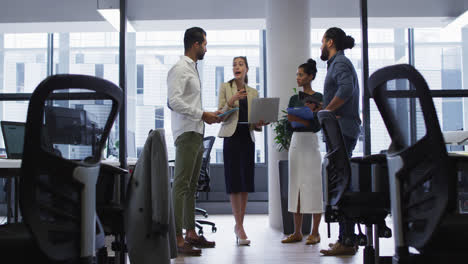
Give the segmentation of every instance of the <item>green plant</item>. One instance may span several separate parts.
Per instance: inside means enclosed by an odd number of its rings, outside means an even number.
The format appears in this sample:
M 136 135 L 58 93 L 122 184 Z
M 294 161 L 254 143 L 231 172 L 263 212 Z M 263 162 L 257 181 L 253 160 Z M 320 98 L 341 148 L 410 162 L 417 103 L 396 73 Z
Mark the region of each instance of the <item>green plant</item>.
M 287 129 L 288 123 L 287 112 L 284 110 L 281 111 L 285 114 L 278 121 L 273 124 L 272 125 L 274 130 L 276 134 L 276 136 L 274 139 L 277 146 L 278 151 L 289 150 L 290 143 L 292 135 L 292 131 Z
M 274 139 L 277 146 L 277 150 L 280 151 L 286 150 L 288 152 L 292 136 L 292 131 L 288 129 L 288 123 L 287 112 L 286 110 L 282 110 L 283 116 L 276 122 L 272 124 L 274 130 L 276 134 L 276 136 Z M 296 88 L 293 88 L 294 94 L 298 94 Z

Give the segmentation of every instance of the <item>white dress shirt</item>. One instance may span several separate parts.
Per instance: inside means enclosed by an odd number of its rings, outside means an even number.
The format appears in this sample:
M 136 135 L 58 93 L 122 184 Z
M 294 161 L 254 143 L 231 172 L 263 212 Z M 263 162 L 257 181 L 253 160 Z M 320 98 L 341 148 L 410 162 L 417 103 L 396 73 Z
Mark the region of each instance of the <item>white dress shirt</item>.
M 204 135 L 204 123 L 202 119 L 203 112 L 201 98 L 201 84 L 195 62 L 190 58 L 186 56 L 182 56 L 180 60 L 172 67 L 168 73 L 167 81 L 168 93 L 168 106 L 171 110 L 171 124 L 174 141 L 183 133 L 193 131 Z

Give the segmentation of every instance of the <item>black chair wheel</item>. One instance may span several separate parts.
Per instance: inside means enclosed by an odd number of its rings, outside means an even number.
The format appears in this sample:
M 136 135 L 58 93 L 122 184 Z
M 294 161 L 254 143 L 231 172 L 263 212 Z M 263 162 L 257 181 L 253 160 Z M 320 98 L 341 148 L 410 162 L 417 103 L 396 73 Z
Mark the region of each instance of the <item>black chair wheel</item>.
M 343 240 L 344 245 L 352 245 L 356 244 L 353 242 L 355 242 L 353 238 L 349 237 L 345 237 Z
M 201 236 L 202 236 L 204 232 L 203 231 L 201 228 L 198 232 L 198 235 Z
M 379 227 L 379 237 L 388 238 L 392 237 L 392 230 L 389 228 L 385 226 L 383 227 Z
M 357 241 L 358 245 L 363 246 L 367 245 L 367 237 L 365 235 L 361 234 L 360 233 L 357 237 Z
M 212 228 L 212 232 L 215 233 L 217 232 L 217 229 L 214 225 Z
M 208 213 L 204 214 L 204 217 L 207 218 L 208 218 Z

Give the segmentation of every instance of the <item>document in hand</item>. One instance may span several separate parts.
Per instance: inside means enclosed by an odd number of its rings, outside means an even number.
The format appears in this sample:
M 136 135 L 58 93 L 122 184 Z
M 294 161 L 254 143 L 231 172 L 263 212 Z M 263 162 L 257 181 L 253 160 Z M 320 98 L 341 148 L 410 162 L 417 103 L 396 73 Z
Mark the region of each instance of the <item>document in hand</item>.
M 218 115 L 218 117 L 223 117 L 228 115 L 234 112 L 239 110 L 239 108 L 237 107 L 232 109 L 231 109 L 225 112 Z
M 293 107 L 287 108 L 287 110 L 288 114 L 293 115 L 305 120 L 313 120 L 314 118 L 313 112 L 309 107 L 305 106 L 303 107 Z M 306 127 L 304 125 L 298 122 L 291 122 L 291 126 L 294 128 Z

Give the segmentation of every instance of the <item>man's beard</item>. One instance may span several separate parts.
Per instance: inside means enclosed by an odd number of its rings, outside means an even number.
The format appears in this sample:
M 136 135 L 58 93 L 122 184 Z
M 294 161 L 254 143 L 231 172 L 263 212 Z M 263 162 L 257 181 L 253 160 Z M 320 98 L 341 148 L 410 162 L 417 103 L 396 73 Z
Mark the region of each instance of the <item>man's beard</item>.
M 329 53 L 327 49 L 328 48 L 323 48 L 321 54 L 320 59 L 323 61 L 328 61 L 329 57 Z
M 199 60 L 203 60 L 205 53 L 204 51 L 199 51 L 201 52 L 197 55 L 197 59 Z

